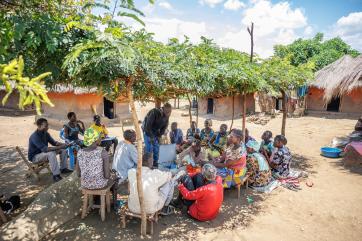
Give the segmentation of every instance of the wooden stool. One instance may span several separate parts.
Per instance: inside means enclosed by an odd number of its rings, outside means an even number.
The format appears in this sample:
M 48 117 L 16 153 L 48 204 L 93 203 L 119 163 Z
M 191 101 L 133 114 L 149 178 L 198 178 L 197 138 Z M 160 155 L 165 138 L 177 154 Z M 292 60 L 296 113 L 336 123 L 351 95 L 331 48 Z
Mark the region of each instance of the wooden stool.
M 7 222 L 7 219 L 2 209 L 0 207 L 0 219 L 3 223 Z
M 120 212 L 121 222 L 121 226 L 122 228 L 126 228 L 126 217 L 133 217 L 141 219 L 141 215 L 139 214 L 133 213 L 129 210 L 127 205 L 126 205 L 122 207 Z M 150 234 L 153 235 L 153 223 L 156 222 L 156 223 L 158 222 L 158 218 L 159 212 L 155 212 L 155 213 L 146 215 L 147 221 L 149 222 L 150 226 Z
M 101 220 L 104 221 L 105 219 L 105 214 L 106 208 L 108 213 L 110 212 L 111 194 L 112 196 L 111 190 L 110 190 L 113 184 L 112 182 L 112 184 L 108 186 L 103 189 L 96 189 L 92 190 L 86 189 L 82 189 L 83 199 L 82 211 L 81 218 L 84 219 L 91 208 L 99 208 L 100 210 L 101 216 Z M 93 197 L 96 195 L 100 196 L 100 205 L 94 205 L 93 202 Z
M 18 152 L 22 159 L 28 167 L 29 170 L 27 174 L 26 173 L 26 177 L 28 177 L 32 175 L 34 175 L 38 182 L 40 179 L 39 174 L 41 170 L 46 168 L 51 174 L 51 170 L 50 170 L 48 161 L 40 162 L 39 162 L 35 164 L 29 161 L 22 152 L 20 148 L 17 145 L 16 147 L 16 151 Z
M 238 199 L 240 199 L 241 193 L 241 186 L 245 184 L 246 184 L 246 191 L 248 188 L 248 180 L 249 176 L 247 175 L 246 175 L 241 182 L 241 183 L 236 185 L 238 192 Z

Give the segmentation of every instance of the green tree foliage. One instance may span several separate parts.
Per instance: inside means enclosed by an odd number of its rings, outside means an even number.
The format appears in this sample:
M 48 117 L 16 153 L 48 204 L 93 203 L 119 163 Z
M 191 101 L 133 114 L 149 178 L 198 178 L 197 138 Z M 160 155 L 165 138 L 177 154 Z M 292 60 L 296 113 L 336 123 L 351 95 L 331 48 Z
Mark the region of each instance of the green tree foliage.
M 275 56 L 282 58 L 288 58 L 293 66 L 298 66 L 302 64 L 305 64 L 310 61 L 314 62 L 315 66 L 315 72 L 321 69 L 327 65 L 335 61 L 341 57 L 346 54 L 352 55 L 354 57 L 360 54 L 358 51 L 353 49 L 340 38 L 338 37 L 323 41 L 323 33 L 318 33 L 314 38 L 310 39 L 299 39 L 290 44 L 285 46 L 281 45 L 274 46 Z
M 46 90 L 43 84 L 44 84 L 43 79 L 52 74 L 50 72 L 44 73 L 34 78 L 25 77 L 23 76 L 24 66 L 24 62 L 22 57 L 20 55 L 19 59 L 14 59 L 8 64 L 0 64 L 0 84 L 5 86 L 5 90 L 7 93 L 3 99 L 1 104 L 5 105 L 9 96 L 15 91 L 16 89 L 20 96 L 19 101 L 19 108 L 22 109 L 26 106 L 34 103 L 36 107 L 37 113 L 40 114 L 41 110 L 41 103 L 45 103 L 51 106 L 54 106 L 49 99 L 46 94 Z

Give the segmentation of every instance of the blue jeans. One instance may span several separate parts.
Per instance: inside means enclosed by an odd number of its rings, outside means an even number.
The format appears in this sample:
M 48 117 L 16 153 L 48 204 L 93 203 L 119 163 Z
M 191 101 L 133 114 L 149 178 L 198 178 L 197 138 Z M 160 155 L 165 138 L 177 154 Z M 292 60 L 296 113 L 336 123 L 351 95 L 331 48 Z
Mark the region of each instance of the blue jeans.
M 153 165 L 154 167 L 158 167 L 159 151 L 159 144 L 157 136 L 156 138 L 155 136 L 154 141 L 155 142 L 151 143 L 151 139 L 144 131 L 143 135 L 144 135 L 145 148 L 146 152 L 153 153 L 153 161 L 154 159 Z

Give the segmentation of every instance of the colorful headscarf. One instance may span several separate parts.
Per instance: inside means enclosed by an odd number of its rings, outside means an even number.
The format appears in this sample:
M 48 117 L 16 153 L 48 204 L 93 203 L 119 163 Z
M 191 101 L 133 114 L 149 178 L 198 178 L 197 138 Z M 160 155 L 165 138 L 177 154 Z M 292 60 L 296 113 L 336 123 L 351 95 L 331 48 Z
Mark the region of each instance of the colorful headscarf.
M 93 144 L 93 143 L 99 139 L 100 135 L 100 133 L 96 131 L 96 130 L 92 128 L 88 128 L 88 130 L 87 128 L 84 134 L 84 144 L 85 146 L 89 146 Z
M 260 145 L 257 141 L 253 140 L 249 140 L 246 144 L 246 147 L 252 148 L 253 150 L 257 152 L 258 150 L 259 152 L 260 146 Z
M 208 163 L 206 164 L 202 167 L 202 173 L 205 178 L 206 179 L 210 181 L 212 181 L 216 179 L 217 170 L 215 166 L 211 164 Z

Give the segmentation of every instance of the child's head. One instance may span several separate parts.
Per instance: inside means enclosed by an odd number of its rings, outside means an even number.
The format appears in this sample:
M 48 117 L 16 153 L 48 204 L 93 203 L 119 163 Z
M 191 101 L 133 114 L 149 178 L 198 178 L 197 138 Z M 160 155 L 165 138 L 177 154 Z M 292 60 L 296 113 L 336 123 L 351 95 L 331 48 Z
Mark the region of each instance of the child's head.
M 212 122 L 211 119 L 206 119 L 204 123 L 205 128 L 208 128 L 212 126 Z
M 126 130 L 123 135 L 124 139 L 132 143 L 136 141 L 136 132 L 133 130 Z
M 280 148 L 287 144 L 287 138 L 286 140 L 285 136 L 281 135 L 277 135 L 274 139 L 274 147 Z
M 171 130 L 174 131 L 177 129 L 177 122 L 173 122 L 171 125 Z
M 262 135 L 262 140 L 267 141 L 269 141 L 272 137 L 272 132 L 270 131 L 265 131 Z
M 148 152 L 144 152 L 143 156 L 142 157 L 142 166 L 151 168 L 153 164 L 153 158 L 152 153 Z
M 197 139 L 194 139 L 193 143 L 192 141 L 192 148 L 194 152 L 198 152 L 201 151 L 201 141 Z
M 227 125 L 225 124 L 221 124 L 220 129 L 220 133 L 222 134 L 226 134 L 227 130 Z

